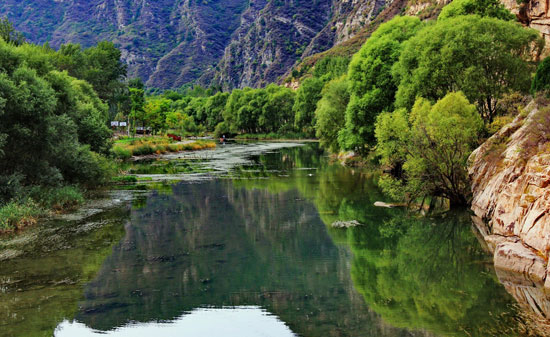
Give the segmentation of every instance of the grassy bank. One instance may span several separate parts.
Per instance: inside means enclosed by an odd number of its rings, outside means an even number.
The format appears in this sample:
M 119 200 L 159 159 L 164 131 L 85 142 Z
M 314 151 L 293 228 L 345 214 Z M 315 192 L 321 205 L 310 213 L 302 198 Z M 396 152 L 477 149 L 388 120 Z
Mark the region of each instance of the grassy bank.
M 186 143 L 176 142 L 169 138 L 159 137 L 146 137 L 142 138 L 125 138 L 116 141 L 111 151 L 116 158 L 121 159 L 128 159 L 133 156 L 139 156 L 155 154 L 161 154 L 169 152 L 194 151 L 208 149 L 216 147 L 216 143 L 212 141 L 200 140 Z
M 74 186 L 66 186 L 57 188 L 33 187 L 28 189 L 22 193 L 20 198 L 11 201 L 4 205 L 0 206 L 0 233 L 12 232 L 37 223 L 40 218 L 48 216 L 54 213 L 62 213 L 73 210 L 84 202 L 85 198 L 81 189 Z

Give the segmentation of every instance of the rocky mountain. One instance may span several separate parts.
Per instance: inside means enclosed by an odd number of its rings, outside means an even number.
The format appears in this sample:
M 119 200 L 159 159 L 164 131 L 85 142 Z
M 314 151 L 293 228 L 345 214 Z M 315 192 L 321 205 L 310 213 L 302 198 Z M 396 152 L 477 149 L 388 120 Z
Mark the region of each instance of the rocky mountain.
M 207 83 L 213 75 L 215 83 L 221 84 L 224 89 L 249 86 L 255 87 L 276 81 L 286 73 L 301 59 L 326 50 L 350 39 L 362 28 L 370 24 L 392 0 L 325 0 L 307 1 L 287 0 L 272 1 L 263 6 L 264 0 L 260 0 L 258 8 L 251 8 L 224 54 L 216 72 L 205 75 Z
M 151 86 L 163 88 L 176 87 L 195 80 L 207 69 L 218 62 L 231 39 L 232 33 L 239 27 L 241 14 L 249 7 L 249 0 L 91 0 L 5 0 L 0 3 L 0 16 L 6 16 L 32 41 L 38 43 L 48 42 L 55 48 L 64 43 L 79 43 L 86 47 L 94 44 L 101 40 L 112 40 L 122 49 L 124 59 L 129 67 L 129 77 L 139 76 Z
M 102 40 L 113 40 L 121 49 L 131 77 L 141 77 L 150 87 L 173 88 L 200 80 L 202 84 L 219 83 L 226 89 L 247 86 L 257 87 L 276 80 L 290 69 L 301 58 L 326 50 L 353 37 L 361 28 L 368 25 L 392 0 L 115 0 L 2 0 L 0 4 L 0 16 L 7 16 L 33 43 L 49 43 L 54 49 L 65 43 L 79 43 L 85 47 L 90 46 Z

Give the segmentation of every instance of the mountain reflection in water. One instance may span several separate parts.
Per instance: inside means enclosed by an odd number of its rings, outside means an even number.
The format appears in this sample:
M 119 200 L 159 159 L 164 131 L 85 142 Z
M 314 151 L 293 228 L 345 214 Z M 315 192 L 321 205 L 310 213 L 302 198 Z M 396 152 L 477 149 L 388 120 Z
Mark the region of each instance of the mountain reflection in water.
M 106 332 L 93 331 L 81 323 L 64 321 L 55 332 L 55 337 L 72 337 L 76 336 L 87 337 L 99 336 L 130 337 L 171 336 L 200 337 L 256 337 L 260 336 L 267 337 L 291 337 L 295 336 L 286 325 L 276 317 L 257 307 L 239 307 L 235 308 L 200 308 L 186 314 L 174 321 L 157 323 L 134 323 L 121 328 Z

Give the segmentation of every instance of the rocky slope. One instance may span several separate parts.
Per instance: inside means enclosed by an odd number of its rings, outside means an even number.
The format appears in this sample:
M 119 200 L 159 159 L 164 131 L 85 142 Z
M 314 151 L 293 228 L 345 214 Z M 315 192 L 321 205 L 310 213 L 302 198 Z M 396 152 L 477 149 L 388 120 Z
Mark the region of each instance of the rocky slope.
M 515 120 L 492 137 L 472 154 L 471 158 L 470 174 L 472 181 L 474 221 L 494 255 L 495 266 L 500 280 L 511 294 L 522 304 L 540 317 L 550 318 L 550 268 L 548 261 L 550 254 L 550 109 L 546 108 L 550 102 L 537 101 L 530 104 Z
M 139 76 L 151 86 L 164 88 L 177 87 L 196 79 L 207 69 L 218 62 L 231 39 L 232 33 L 239 27 L 241 14 L 245 11 L 248 5 L 249 0 L 213 0 L 207 1 L 185 0 L 33 0 L 27 1 L 13 0 L 0 1 L 0 16 L 6 16 L 32 41 L 38 43 L 48 42 L 54 47 L 70 42 L 79 43 L 86 47 L 94 44 L 101 40 L 112 40 L 123 50 L 123 57 L 129 66 L 129 77 Z
M 301 59 L 326 50 L 350 39 L 362 28 L 371 23 L 392 0 L 324 0 L 305 2 L 299 2 L 290 0 L 270 2 L 260 10 L 254 9 L 235 34 L 232 43 L 228 46 L 216 72 L 206 75 L 203 79 L 204 83 L 212 78 L 225 89 L 248 86 L 257 87 L 279 80 Z

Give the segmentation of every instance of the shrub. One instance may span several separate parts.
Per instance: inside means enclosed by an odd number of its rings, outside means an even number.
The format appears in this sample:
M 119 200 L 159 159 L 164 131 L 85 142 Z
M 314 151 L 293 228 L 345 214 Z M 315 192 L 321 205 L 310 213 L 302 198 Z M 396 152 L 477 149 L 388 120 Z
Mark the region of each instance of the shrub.
M 73 209 L 84 202 L 84 198 L 82 193 L 80 189 L 74 186 L 64 186 L 64 187 L 52 189 L 43 189 L 42 197 L 38 200 L 46 208 L 52 209 L 59 212 L 62 211 L 72 210 Z
M 547 57 L 541 62 L 537 68 L 537 70 L 531 86 L 531 92 L 533 95 L 541 91 L 550 89 L 550 57 Z
M 478 138 L 483 128 L 483 122 L 474 105 L 470 104 L 463 93 L 450 93 L 433 105 L 422 97 L 417 100 L 409 116 L 404 108 L 394 112 L 380 114 L 376 124 L 376 134 L 378 141 L 377 152 L 382 158 L 382 163 L 395 165 L 402 163 L 405 174 L 401 180 L 403 188 L 411 199 L 424 196 L 439 196 L 449 200 L 451 206 L 463 206 L 467 204 L 470 193 L 469 182 L 467 172 L 467 160 L 472 151 L 477 145 Z M 400 186 L 397 182 L 386 179 L 383 186 L 389 187 L 389 195 L 396 196 Z
M 115 146 L 112 148 L 112 152 L 115 157 L 123 160 L 128 159 L 132 156 L 132 152 L 128 149 L 121 146 Z
M 21 202 L 12 201 L 0 208 L 0 231 L 11 231 L 35 224 L 38 218 L 43 212 L 38 205 L 29 199 Z

